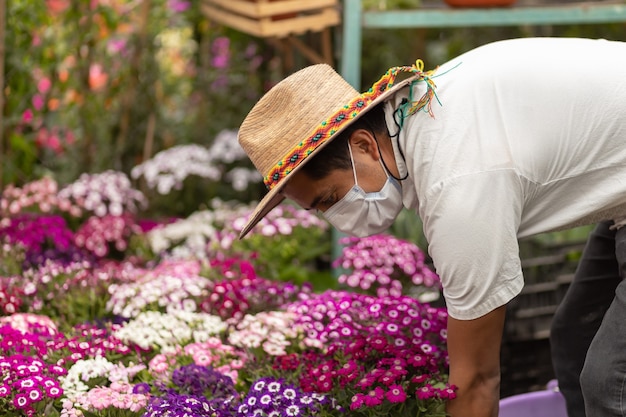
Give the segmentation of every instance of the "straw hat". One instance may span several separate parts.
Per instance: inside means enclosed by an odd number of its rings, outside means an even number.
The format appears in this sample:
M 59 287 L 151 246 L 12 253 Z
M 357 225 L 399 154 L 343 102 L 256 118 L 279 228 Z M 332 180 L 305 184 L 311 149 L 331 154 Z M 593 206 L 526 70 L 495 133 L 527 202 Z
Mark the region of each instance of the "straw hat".
M 298 171 L 306 162 L 309 157 L 313 157 L 341 132 L 370 109 L 413 81 L 426 80 L 430 84 L 429 73 L 422 72 L 423 65 L 419 60 L 416 65 L 390 68 L 367 92 L 360 94 L 331 67 L 325 64 L 311 65 L 289 76 L 277 84 L 259 100 L 244 120 L 239 130 L 238 141 L 262 176 L 269 191 L 257 206 L 238 238 L 243 238 L 262 218 L 285 198 L 281 193 L 290 174 Z M 411 74 L 409 78 L 395 83 L 397 75 L 402 72 Z

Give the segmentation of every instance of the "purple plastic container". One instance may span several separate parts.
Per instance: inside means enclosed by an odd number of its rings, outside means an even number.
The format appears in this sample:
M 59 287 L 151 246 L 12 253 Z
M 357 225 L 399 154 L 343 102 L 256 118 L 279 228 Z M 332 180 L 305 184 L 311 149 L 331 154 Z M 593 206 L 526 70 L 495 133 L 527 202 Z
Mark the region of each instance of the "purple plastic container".
M 557 382 L 554 380 L 548 383 L 546 390 L 521 394 L 501 399 L 500 406 L 499 417 L 567 417 L 566 408 L 564 398 L 558 390 Z

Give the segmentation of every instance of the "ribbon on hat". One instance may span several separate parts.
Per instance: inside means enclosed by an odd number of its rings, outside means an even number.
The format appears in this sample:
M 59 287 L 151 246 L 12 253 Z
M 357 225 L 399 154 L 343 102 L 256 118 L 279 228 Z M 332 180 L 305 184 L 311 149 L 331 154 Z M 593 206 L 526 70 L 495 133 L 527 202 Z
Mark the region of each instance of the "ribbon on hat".
M 432 78 L 437 69 L 425 72 L 423 70 L 424 65 L 422 60 L 417 60 L 414 65 L 392 67 L 367 91 L 360 94 L 320 124 L 307 138 L 300 142 L 286 154 L 284 158 L 277 162 L 263 179 L 268 190 L 272 190 L 276 186 L 319 146 L 327 141 L 341 128 L 349 124 L 359 115 L 366 110 L 371 103 L 394 85 L 397 77 L 401 73 L 407 73 L 418 76 L 411 84 L 418 82 L 425 82 L 427 89 L 420 99 L 411 103 L 406 113 L 409 115 L 421 110 L 427 111 L 430 116 L 434 117 L 432 110 L 432 98 L 434 97 L 438 100 L 435 91 L 436 86 Z

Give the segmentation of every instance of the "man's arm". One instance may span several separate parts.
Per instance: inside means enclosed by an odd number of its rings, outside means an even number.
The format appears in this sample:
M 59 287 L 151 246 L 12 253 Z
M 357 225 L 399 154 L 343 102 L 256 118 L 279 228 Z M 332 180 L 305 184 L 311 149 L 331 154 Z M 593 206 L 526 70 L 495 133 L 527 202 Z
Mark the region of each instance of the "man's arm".
M 471 320 L 459 320 L 449 317 L 448 322 L 448 350 L 450 362 L 450 383 L 458 386 L 457 397 L 448 404 L 447 411 L 451 417 L 498 417 L 500 378 L 500 350 L 505 316 L 506 306 L 502 306 L 477 319 Z

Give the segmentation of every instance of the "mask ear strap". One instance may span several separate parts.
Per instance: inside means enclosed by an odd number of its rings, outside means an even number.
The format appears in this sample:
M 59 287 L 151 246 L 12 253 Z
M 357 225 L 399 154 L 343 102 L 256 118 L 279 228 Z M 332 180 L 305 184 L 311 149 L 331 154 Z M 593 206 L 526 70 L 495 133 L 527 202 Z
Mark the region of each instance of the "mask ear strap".
M 349 141 L 348 140 L 348 145 L 349 153 L 352 165 L 353 170 L 353 174 L 355 183 L 355 185 L 359 185 L 358 184 L 355 165 L 351 148 Z
M 365 119 L 364 118 L 364 122 L 368 125 L 370 132 L 373 136 L 377 146 L 378 151 L 380 156 L 380 160 L 383 167 L 387 174 L 393 178 L 397 181 L 402 181 L 408 178 L 408 173 L 407 171 L 406 175 L 401 178 L 397 177 L 391 172 L 386 164 L 382 155 L 382 154 L 376 134 L 370 123 Z M 403 160 L 404 156 L 401 150 L 400 150 Z

